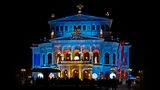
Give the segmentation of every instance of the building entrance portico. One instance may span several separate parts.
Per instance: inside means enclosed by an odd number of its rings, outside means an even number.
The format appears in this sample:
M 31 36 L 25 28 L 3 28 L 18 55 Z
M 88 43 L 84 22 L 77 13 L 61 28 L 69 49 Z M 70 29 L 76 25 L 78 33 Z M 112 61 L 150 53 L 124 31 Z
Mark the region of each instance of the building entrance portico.
M 79 73 L 78 70 L 73 70 L 72 74 L 73 72 L 73 78 L 78 78 L 79 77 Z
M 85 63 L 81 64 L 80 61 L 73 61 L 78 64 L 74 64 L 72 63 L 68 64 L 68 63 L 66 60 L 67 64 L 63 63 L 62 65 L 62 63 L 58 65 L 61 65 L 59 66 L 61 70 L 61 78 L 67 78 L 65 77 L 72 78 L 77 78 L 81 79 L 81 80 L 85 78 L 90 79 L 91 79 L 90 75 L 92 74 L 91 70 L 92 69 L 87 67 L 91 67 L 91 64 L 83 64 Z

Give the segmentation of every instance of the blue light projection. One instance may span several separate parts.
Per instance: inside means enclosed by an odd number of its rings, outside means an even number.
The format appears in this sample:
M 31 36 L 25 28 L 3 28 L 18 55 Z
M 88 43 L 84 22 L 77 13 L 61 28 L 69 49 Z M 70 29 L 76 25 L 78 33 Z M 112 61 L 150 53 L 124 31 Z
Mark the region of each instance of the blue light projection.
M 58 19 L 49 21 L 48 23 L 50 24 L 53 31 L 56 32 L 56 36 L 59 37 L 63 36 L 67 36 L 71 35 L 74 30 L 77 25 L 83 35 L 97 37 L 99 34 L 100 28 L 103 28 L 105 34 L 109 29 L 109 27 L 111 19 L 104 18 L 98 17 L 87 15 L 82 14 L 78 14 L 76 15 L 70 16 L 63 18 Z
M 74 15 L 58 19 L 49 21 L 48 23 L 50 24 L 52 32 L 54 32 L 54 38 L 52 38 L 47 41 L 40 43 L 36 46 L 32 46 L 32 51 L 34 56 L 33 61 L 34 61 L 32 69 L 38 66 L 40 68 L 48 67 L 49 68 L 55 68 L 55 67 L 60 69 L 62 74 L 57 77 L 65 78 L 66 76 L 70 78 L 75 76 L 75 74 L 81 79 L 86 78 L 86 76 L 90 79 L 92 78 L 92 74 L 96 74 L 98 79 L 99 78 L 103 78 L 108 77 L 111 72 L 111 68 L 114 67 L 119 67 L 120 65 L 118 61 L 123 61 L 123 58 L 121 58 L 121 49 L 117 52 L 119 44 L 119 41 L 116 40 L 110 35 L 106 33 L 109 31 L 111 19 L 92 16 L 88 15 L 80 14 L 78 14 Z M 124 49 L 127 62 L 126 64 L 126 68 L 129 68 L 129 48 L 132 46 L 128 44 L 124 44 L 125 48 Z M 101 29 L 103 33 L 103 37 L 100 38 L 100 29 Z M 34 72 L 33 77 L 36 77 L 36 74 Z M 108 39 L 107 41 L 106 37 L 110 37 L 109 41 Z M 76 59 L 78 55 L 78 59 L 74 60 Z M 124 63 L 121 65 L 124 66 Z
M 40 54 L 34 54 L 34 66 L 39 66 L 40 64 Z

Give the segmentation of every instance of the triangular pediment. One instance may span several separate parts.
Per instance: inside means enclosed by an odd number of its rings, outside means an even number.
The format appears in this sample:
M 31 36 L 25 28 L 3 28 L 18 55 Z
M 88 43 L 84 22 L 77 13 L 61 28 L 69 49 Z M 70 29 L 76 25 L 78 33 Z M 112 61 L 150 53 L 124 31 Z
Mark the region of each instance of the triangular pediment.
M 106 18 L 105 18 L 94 16 L 81 14 L 77 14 L 75 15 L 69 16 L 57 19 L 49 21 L 52 22 L 62 22 L 67 21 L 65 22 L 70 21 L 107 21 L 110 19 Z

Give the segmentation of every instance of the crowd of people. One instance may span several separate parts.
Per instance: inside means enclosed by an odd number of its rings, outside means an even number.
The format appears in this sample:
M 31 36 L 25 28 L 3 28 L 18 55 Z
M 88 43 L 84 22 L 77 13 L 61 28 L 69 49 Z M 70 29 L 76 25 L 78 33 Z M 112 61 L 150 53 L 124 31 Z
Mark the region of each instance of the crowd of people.
M 108 88 L 112 88 L 112 90 L 116 90 L 117 86 L 122 84 L 122 82 L 115 78 L 111 79 L 99 79 L 97 80 L 93 79 L 89 79 L 85 78 L 82 80 L 78 78 L 54 78 L 50 79 L 38 78 L 35 79 L 33 78 L 29 79 L 26 79 L 23 85 L 20 86 L 23 87 L 47 87 L 51 88 L 64 87 L 84 87 L 99 88 L 103 87 Z M 131 88 L 131 86 L 132 80 L 128 80 L 127 79 L 126 84 L 129 87 L 127 88 Z

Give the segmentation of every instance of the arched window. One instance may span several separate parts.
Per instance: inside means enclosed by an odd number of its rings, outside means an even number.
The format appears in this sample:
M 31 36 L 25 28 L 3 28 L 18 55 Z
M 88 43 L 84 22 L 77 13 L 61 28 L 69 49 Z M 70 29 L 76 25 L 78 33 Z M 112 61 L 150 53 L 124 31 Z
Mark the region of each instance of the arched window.
M 52 64 L 52 54 L 50 52 L 48 55 L 48 64 Z
M 80 51 L 76 49 L 75 51 L 74 49 L 74 60 L 80 60 L 80 54 L 79 53 Z
M 53 63 L 58 63 L 61 59 L 61 51 L 60 50 L 56 50 L 55 53 L 55 61 L 54 59 L 55 62 Z
M 83 30 L 86 30 L 86 25 L 83 25 Z
M 89 50 L 83 50 L 84 55 L 84 59 L 82 60 L 86 60 L 86 61 L 90 59 L 89 56 Z
M 83 79 L 89 79 L 89 71 L 88 70 L 84 70 L 83 73 Z
M 113 64 L 115 64 L 115 52 L 113 55 Z
M 64 53 L 64 57 L 65 59 L 63 60 L 71 60 L 71 55 L 70 50 L 65 50 Z
M 109 64 L 109 53 L 105 53 L 105 64 Z
M 63 72 L 63 78 L 67 78 L 68 76 L 68 72 L 69 71 L 65 70 Z
M 87 53 L 84 53 L 84 60 L 89 60 L 89 52 L 85 52 Z
M 79 75 L 78 70 L 74 70 L 73 73 L 73 78 L 75 78 L 79 77 Z
M 93 53 L 94 63 L 94 64 L 98 64 L 99 62 L 99 54 L 97 53 Z
M 100 63 L 99 60 L 99 50 L 94 50 L 93 53 L 93 63 L 95 64 L 99 64 Z

